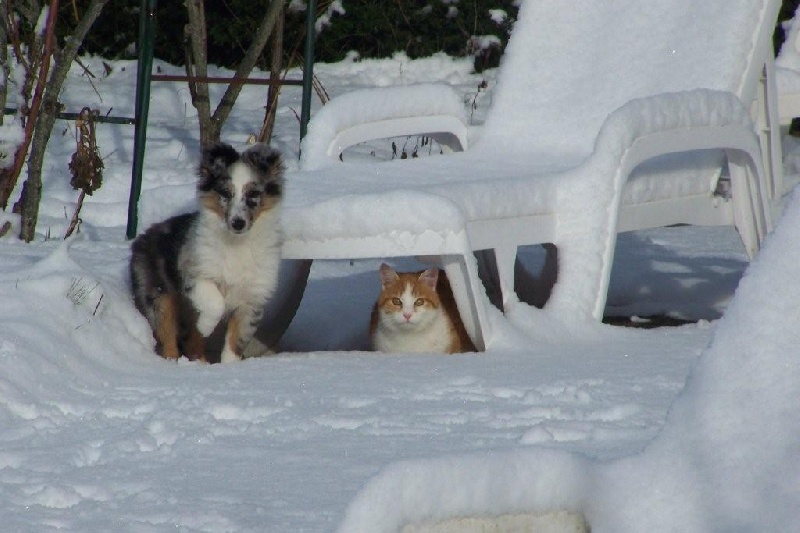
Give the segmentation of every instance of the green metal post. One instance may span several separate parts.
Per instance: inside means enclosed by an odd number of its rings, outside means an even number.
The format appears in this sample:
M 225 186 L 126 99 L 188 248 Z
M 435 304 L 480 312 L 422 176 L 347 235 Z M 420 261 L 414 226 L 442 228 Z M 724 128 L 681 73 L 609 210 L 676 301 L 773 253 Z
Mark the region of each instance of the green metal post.
M 155 17 L 157 4 L 157 0 L 141 0 L 140 5 L 137 74 L 137 82 L 135 108 L 135 125 L 134 154 L 128 210 L 128 216 L 126 233 L 127 239 L 132 239 L 137 235 L 138 215 L 138 204 L 141 191 L 141 187 L 150 97 L 150 89 L 154 51 Z
M 303 86 L 302 97 L 300 127 L 300 136 L 301 140 L 305 137 L 310 116 L 311 95 L 312 91 L 315 35 L 316 9 L 316 0 L 307 0 L 306 34 L 304 58 Z

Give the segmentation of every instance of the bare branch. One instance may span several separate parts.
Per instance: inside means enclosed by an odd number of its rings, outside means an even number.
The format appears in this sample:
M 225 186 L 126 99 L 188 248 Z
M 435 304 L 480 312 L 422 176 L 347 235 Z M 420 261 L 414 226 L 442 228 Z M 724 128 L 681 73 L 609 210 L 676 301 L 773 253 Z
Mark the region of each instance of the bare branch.
M 284 0 L 272 0 L 258 29 L 235 74 L 235 78 L 245 78 L 250 75 L 274 28 L 285 3 Z M 228 87 L 214 113 L 212 120 L 216 130 L 216 135 L 218 139 L 223 124 L 229 115 L 242 88 L 242 83 L 231 82 Z
M 188 41 L 186 63 L 186 69 L 188 77 L 207 77 L 207 35 L 205 13 L 203 0 L 185 0 L 184 4 L 186 8 L 189 21 L 185 29 L 186 39 Z M 202 145 L 215 140 L 213 130 L 209 97 L 208 84 L 200 82 L 189 81 L 189 86 L 192 102 L 198 113 L 201 141 Z
M 282 12 L 277 21 L 273 32 L 270 71 L 270 82 L 267 98 L 265 116 L 260 133 L 256 139 L 260 142 L 269 142 L 272 136 L 275 120 L 278 100 L 281 91 L 280 78 L 280 73 L 282 69 L 283 49 L 284 16 Z
M 33 54 L 33 58 L 38 59 L 38 71 L 35 76 L 35 86 L 33 83 L 34 77 L 32 72 L 28 72 L 26 79 L 25 97 L 33 84 L 33 96 L 30 101 L 30 108 L 27 112 L 27 119 L 25 123 L 23 141 L 17 148 L 12 165 L 2 170 L 2 186 L 0 200 L 0 207 L 6 208 L 9 196 L 16 184 L 32 142 L 35 127 L 43 102 L 43 98 L 50 68 L 50 62 L 53 54 L 55 25 L 59 0 L 51 0 L 49 8 L 44 38 L 44 43 L 40 51 L 38 46 L 31 49 L 29 53 Z M 37 61 L 31 61 L 31 65 L 36 65 Z
M 47 82 L 41 106 L 41 111 L 36 117 L 30 147 L 30 155 L 28 159 L 28 175 L 23 187 L 22 195 L 14 208 L 22 214 L 20 238 L 28 242 L 34 239 L 41 195 L 44 152 L 55 124 L 56 115 L 60 106 L 58 98 L 72 63 L 77 55 L 78 49 L 90 29 L 101 13 L 108 0 L 91 0 L 75 30 L 67 39 L 63 48 L 54 54 L 54 71 Z M 56 5 L 55 9 L 51 8 L 53 23 L 57 12 L 57 0 L 52 0 Z M 48 32 L 53 31 L 48 27 Z

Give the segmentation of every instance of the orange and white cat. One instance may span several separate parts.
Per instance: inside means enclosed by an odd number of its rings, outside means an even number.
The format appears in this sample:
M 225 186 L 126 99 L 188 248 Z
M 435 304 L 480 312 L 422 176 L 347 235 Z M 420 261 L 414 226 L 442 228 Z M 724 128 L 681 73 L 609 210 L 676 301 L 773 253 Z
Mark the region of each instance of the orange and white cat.
M 382 352 L 394 352 L 417 353 L 421 352 L 452 353 L 475 351 L 475 347 L 467 334 L 456 307 L 451 288 L 445 274 L 436 268 L 415 272 L 400 273 L 383 263 L 379 269 L 382 289 L 372 311 L 370 326 L 370 336 L 374 350 Z

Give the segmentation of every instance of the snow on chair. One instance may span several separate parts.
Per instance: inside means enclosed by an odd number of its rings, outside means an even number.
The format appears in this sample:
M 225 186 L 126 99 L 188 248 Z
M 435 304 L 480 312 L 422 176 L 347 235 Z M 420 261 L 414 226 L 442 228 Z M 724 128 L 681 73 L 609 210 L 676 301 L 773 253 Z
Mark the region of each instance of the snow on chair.
M 303 259 L 432 256 L 440 258 L 454 286 L 457 303 L 468 330 L 480 349 L 491 342 L 488 301 L 479 277 L 475 251 L 493 251 L 503 310 L 509 311 L 519 302 L 514 292 L 514 269 L 518 246 L 551 243 L 558 249 L 558 280 L 543 311 L 570 325 L 602 318 L 617 232 L 683 223 L 736 226 L 749 256 L 755 254 L 771 224 L 780 189 L 780 161 L 772 69 L 771 35 L 779 7 L 778 0 L 633 2 L 626 0 L 579 0 L 566 9 L 558 0 L 524 1 L 503 58 L 489 116 L 466 151 L 441 157 L 374 163 L 339 162 L 338 154 L 355 140 L 401 134 L 434 134 L 464 148 L 458 97 L 442 86 L 384 88 L 352 93 L 332 101 L 313 118 L 302 146 L 302 170 L 288 177 L 285 207 L 286 257 Z M 750 116 L 756 109 L 759 132 Z
M 307 170 L 319 169 L 337 163 L 340 156 L 347 148 L 366 141 L 425 133 L 436 141 L 449 152 L 466 150 L 467 146 L 467 131 L 464 105 L 456 93 L 448 86 L 433 84 L 422 84 L 395 88 L 388 92 L 383 89 L 365 89 L 345 94 L 336 98 L 333 105 L 324 106 L 316 113 L 311 133 L 304 139 L 301 157 L 303 168 Z M 387 106 L 386 96 L 395 100 Z

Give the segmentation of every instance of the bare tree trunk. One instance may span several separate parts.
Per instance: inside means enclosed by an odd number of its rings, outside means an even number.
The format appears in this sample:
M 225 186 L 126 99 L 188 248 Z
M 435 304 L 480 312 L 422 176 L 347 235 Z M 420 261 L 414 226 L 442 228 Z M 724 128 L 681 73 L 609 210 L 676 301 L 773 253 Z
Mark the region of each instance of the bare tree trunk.
M 92 0 L 72 34 L 67 40 L 64 48 L 55 54 L 54 69 L 46 87 L 42 103 L 41 111 L 36 119 L 28 163 L 28 173 L 20 199 L 14 207 L 22 214 L 20 238 L 28 243 L 34 238 L 41 196 L 42 182 L 42 169 L 45 150 L 54 126 L 59 106 L 58 98 L 70 68 L 86 35 L 109 0 Z
M 203 0 L 184 0 L 189 22 L 185 30 L 187 42 L 186 72 L 188 77 L 207 77 L 207 37 L 205 13 Z M 201 146 L 219 139 L 213 135 L 214 129 L 211 120 L 211 115 L 208 86 L 206 82 L 188 81 L 193 106 L 198 110 Z
M 194 89 L 193 100 L 199 116 L 200 138 L 202 144 L 219 140 L 222 128 L 230 113 L 241 90 L 243 84 L 239 82 L 230 82 L 219 104 L 211 116 L 207 84 L 197 82 Z M 235 77 L 243 79 L 250 75 L 274 28 L 279 15 L 284 7 L 285 0 L 271 0 L 271 1 L 249 47 L 235 73 Z M 184 0 L 189 16 L 189 26 L 187 33 L 189 37 L 194 71 L 196 76 L 205 76 L 207 72 L 206 33 L 204 10 L 202 0 Z
M 4 124 L 5 110 L 7 103 L 8 80 L 10 71 L 8 61 L 7 45 L 9 41 L 7 27 L 7 20 L 8 0 L 0 0 L 0 107 L 3 111 L 0 115 L 0 127 Z
M 16 184 L 33 140 L 36 125 L 41 109 L 49 73 L 54 44 L 54 31 L 58 8 L 59 0 L 51 0 L 49 8 L 43 44 L 39 44 L 40 36 L 35 37 L 33 45 L 28 49 L 29 59 L 25 85 L 23 89 L 24 102 L 30 102 L 30 107 L 23 111 L 26 115 L 23 140 L 15 151 L 13 163 L 2 171 L 2 186 L 0 190 L 0 206 L 5 210 L 10 195 Z M 34 94 L 30 98 L 31 90 Z
M 272 47 L 270 71 L 270 81 L 267 98 L 265 116 L 261 131 L 258 136 L 258 142 L 269 142 L 272 136 L 275 122 L 278 100 L 281 90 L 280 80 L 283 67 L 283 51 L 284 13 L 281 12 L 276 22 L 275 29 L 272 36 Z
M 41 57 L 41 35 L 35 35 L 27 44 L 24 52 L 19 32 L 19 23 L 22 19 L 33 25 L 38 17 L 39 10 L 38 1 L 35 6 L 22 2 L 15 5 L 13 13 L 7 0 L 4 0 L 2 12 L 3 22 L 6 38 L 4 45 L 10 44 L 13 48 L 17 64 L 22 66 L 25 71 L 24 82 L 20 90 L 20 97 L 25 104 L 18 110 L 21 120 L 19 126 L 23 131 L 23 139 L 28 136 L 25 126 L 25 118 L 28 111 L 27 105 L 30 101 L 37 69 L 37 64 L 31 58 Z M 9 158 L 0 169 L 0 209 L 6 210 L 10 196 L 16 184 L 20 174 L 26 152 L 21 142 L 14 147 L 9 146 L 3 156 Z M 8 90 L 6 86 L 6 99 Z
M 284 0 L 272 0 L 258 29 L 252 42 L 235 73 L 236 78 L 245 78 L 250 75 L 274 28 L 277 20 L 283 9 Z M 243 85 L 239 83 L 230 83 L 214 113 L 212 120 L 216 129 L 216 137 L 219 138 L 222 126 L 227 119 L 240 92 Z
M 32 241 L 35 235 L 35 230 L 38 219 L 39 204 L 41 199 L 42 185 L 41 176 L 45 149 L 54 125 L 56 111 L 42 111 L 37 119 L 31 142 L 30 156 L 27 161 L 28 165 L 27 177 L 23 185 L 19 200 L 15 203 L 13 211 L 21 214 L 21 225 L 19 238 L 27 242 Z

